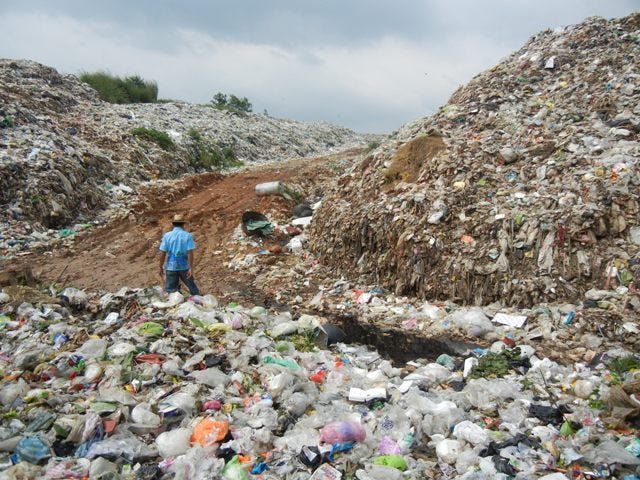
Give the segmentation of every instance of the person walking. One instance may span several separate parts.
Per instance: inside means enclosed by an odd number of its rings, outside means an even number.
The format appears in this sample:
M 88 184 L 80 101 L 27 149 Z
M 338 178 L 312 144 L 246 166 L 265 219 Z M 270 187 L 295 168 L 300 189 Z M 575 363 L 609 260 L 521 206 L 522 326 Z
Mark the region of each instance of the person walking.
M 200 292 L 196 284 L 192 270 L 194 263 L 194 251 L 196 247 L 195 243 L 191 234 L 184 229 L 186 221 L 183 215 L 177 214 L 172 218 L 173 229 L 163 235 L 161 243 L 159 248 L 161 252 L 160 258 L 159 271 L 161 277 L 165 279 L 165 290 L 168 294 L 179 290 L 179 282 L 182 281 L 189 290 L 191 295 L 200 295 Z

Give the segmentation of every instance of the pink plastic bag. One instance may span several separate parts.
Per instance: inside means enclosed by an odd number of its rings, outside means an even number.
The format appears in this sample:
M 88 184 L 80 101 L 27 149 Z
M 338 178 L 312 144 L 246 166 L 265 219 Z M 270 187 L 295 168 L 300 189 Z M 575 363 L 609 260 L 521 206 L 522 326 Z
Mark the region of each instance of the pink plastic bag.
M 387 455 L 396 454 L 400 454 L 401 452 L 400 446 L 389 436 L 385 436 L 380 440 L 378 448 L 381 454 Z
M 363 441 L 367 435 L 362 425 L 356 422 L 332 422 L 323 427 L 320 432 L 320 441 L 326 443 L 341 443 L 357 441 Z

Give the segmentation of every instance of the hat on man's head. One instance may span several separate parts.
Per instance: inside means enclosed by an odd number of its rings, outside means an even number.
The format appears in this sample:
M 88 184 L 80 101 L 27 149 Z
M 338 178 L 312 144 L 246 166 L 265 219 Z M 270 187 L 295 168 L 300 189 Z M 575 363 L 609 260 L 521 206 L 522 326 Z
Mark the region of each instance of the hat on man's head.
M 183 215 L 181 214 L 175 214 L 172 220 L 172 223 L 175 224 L 182 224 L 186 223 L 186 221 Z

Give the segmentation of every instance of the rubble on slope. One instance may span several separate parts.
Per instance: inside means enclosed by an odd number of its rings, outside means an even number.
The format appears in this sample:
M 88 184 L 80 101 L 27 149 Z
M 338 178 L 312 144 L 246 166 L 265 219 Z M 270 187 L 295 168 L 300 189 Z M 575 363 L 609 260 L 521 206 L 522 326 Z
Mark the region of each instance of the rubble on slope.
M 205 140 L 222 148 L 229 147 L 240 161 L 258 163 L 314 155 L 358 145 L 365 145 L 374 137 L 322 122 L 301 122 L 274 118 L 260 114 L 238 115 L 207 106 L 176 102 L 149 104 L 116 105 L 102 102 L 91 88 L 71 75 L 61 75 L 55 70 L 35 62 L 2 59 L 0 64 L 0 204 L 4 211 L 0 233 L 0 249 L 33 240 L 32 236 L 50 239 L 60 236 L 53 230 L 85 228 L 107 206 L 136 193 L 139 183 L 157 179 L 169 179 L 197 171 L 189 155 L 190 131 L 195 131 Z M 137 128 L 153 129 L 167 135 L 177 148 L 165 150 L 154 143 L 134 136 L 131 132 Z
M 546 31 L 534 36 L 524 47 L 453 94 L 449 102 L 436 115 L 404 125 L 393 138 L 340 179 L 333 192 L 326 198 L 311 227 L 312 249 L 337 272 L 356 272 L 397 293 L 471 304 L 488 304 L 494 301 L 529 307 L 538 303 L 580 299 L 589 288 L 620 289 L 636 298 L 640 263 L 639 185 L 640 79 L 636 70 L 640 56 L 640 13 L 621 19 L 590 18 L 578 25 Z

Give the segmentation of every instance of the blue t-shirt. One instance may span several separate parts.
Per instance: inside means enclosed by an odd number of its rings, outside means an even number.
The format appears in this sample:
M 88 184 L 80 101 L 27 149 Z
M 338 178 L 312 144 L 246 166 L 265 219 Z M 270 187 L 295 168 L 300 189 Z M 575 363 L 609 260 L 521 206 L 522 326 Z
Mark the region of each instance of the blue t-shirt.
M 167 253 L 168 257 L 165 267 L 167 271 L 176 271 L 189 270 L 189 266 L 187 254 L 189 250 L 195 249 L 195 243 L 191 234 L 187 232 L 180 227 L 174 226 L 173 230 L 164 234 L 160 246 L 160 250 Z

